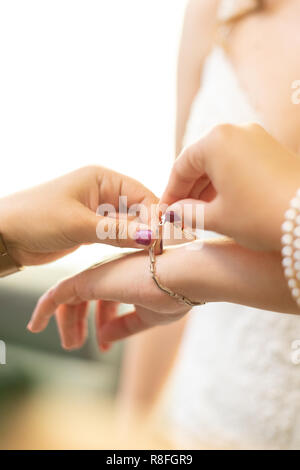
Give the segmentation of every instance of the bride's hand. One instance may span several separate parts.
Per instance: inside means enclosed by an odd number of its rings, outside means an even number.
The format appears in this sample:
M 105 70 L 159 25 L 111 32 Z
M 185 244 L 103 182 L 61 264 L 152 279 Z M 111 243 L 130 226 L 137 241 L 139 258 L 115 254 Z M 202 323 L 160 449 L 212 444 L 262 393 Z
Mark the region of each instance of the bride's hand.
M 281 225 L 290 200 L 295 194 L 300 185 L 300 158 L 281 145 L 258 125 L 236 126 L 226 124 L 216 127 L 207 136 L 185 149 L 174 165 L 168 184 L 161 201 L 168 205 L 190 203 L 196 206 L 202 203 L 205 208 L 205 228 L 231 237 L 244 246 L 254 249 L 278 250 L 280 246 L 281 232 Z
M 190 308 L 180 303 L 161 291 L 155 284 L 150 273 L 148 255 L 144 252 L 139 252 L 84 272 L 63 281 L 49 291 L 39 300 L 28 327 L 31 332 L 39 332 L 45 329 L 52 315 L 56 314 L 63 345 L 67 349 L 80 347 L 86 338 L 87 330 L 87 311 L 89 301 L 94 300 L 100 301 L 97 308 L 96 323 L 98 341 L 102 349 L 106 349 L 107 343 L 121 339 L 152 327 L 177 320 L 187 313 Z M 283 273 L 280 254 L 254 251 L 244 248 L 229 240 L 220 240 L 206 241 L 201 249 L 188 249 L 202 247 L 200 242 L 168 249 L 162 255 L 157 257 L 157 272 L 162 283 L 173 291 L 185 296 L 194 301 L 202 301 L 213 302 L 222 301 L 247 305 L 258 308 L 287 313 L 299 313 L 297 305 L 292 298 Z M 136 305 L 134 311 L 121 317 L 117 317 L 117 302 Z
M 121 339 L 154 326 L 171 322 L 180 318 L 189 311 L 189 307 L 175 300 L 158 289 L 150 274 L 148 254 L 142 252 L 129 255 L 125 257 L 86 271 L 63 281 L 49 291 L 39 300 L 28 328 L 32 332 L 39 332 L 45 329 L 51 316 L 56 313 L 58 324 L 63 346 L 68 349 L 79 347 L 83 344 L 86 336 L 86 320 L 89 301 L 101 299 L 97 305 L 96 322 L 99 343 L 105 350 L 105 343 Z M 179 278 L 179 269 L 182 253 L 178 250 L 166 250 L 163 256 L 158 257 L 158 264 L 161 280 L 169 286 L 174 285 L 175 277 Z M 121 317 L 117 317 L 117 308 L 118 302 L 135 305 L 135 310 Z M 177 272 L 176 276 L 168 274 L 168 265 Z

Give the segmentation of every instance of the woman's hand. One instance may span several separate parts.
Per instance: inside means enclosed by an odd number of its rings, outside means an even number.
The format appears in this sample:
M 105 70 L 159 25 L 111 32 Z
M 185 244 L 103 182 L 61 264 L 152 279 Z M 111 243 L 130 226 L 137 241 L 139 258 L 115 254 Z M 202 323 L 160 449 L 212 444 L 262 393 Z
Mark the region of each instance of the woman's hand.
M 52 315 L 56 315 L 63 346 L 68 349 L 82 346 L 86 336 L 86 319 L 88 302 L 92 300 L 98 300 L 96 319 L 98 341 L 101 348 L 105 349 L 107 342 L 118 340 L 155 326 L 172 322 L 180 318 L 189 311 L 190 307 L 178 302 L 158 289 L 151 277 L 149 266 L 149 256 L 143 252 L 138 252 L 85 271 L 60 283 L 55 287 L 47 292 L 39 301 L 28 326 L 29 330 L 36 333 L 45 329 Z M 173 265 L 179 274 L 180 255 L 169 249 L 164 255 L 158 258 L 162 281 L 172 285 L 168 275 L 168 267 L 166 263 Z M 117 318 L 117 309 L 119 301 L 126 304 L 135 304 L 135 311 Z
M 300 158 L 281 145 L 257 124 L 243 126 L 222 125 L 217 127 L 201 140 L 184 150 L 175 163 L 166 189 L 161 200 L 163 204 L 171 205 L 175 203 L 198 205 L 201 201 L 205 208 L 205 229 L 215 231 L 231 237 L 244 246 L 255 249 L 279 250 L 280 246 L 281 225 L 290 200 L 300 186 Z M 192 220 L 184 220 L 188 224 L 192 224 Z
M 38 303 L 28 326 L 29 330 L 36 333 L 45 329 L 52 315 L 56 314 L 63 345 L 67 349 L 80 347 L 86 338 L 87 330 L 86 321 L 88 302 L 92 300 L 100 301 L 97 308 L 96 323 L 98 341 L 101 349 L 106 349 L 108 343 L 118 340 L 158 325 L 169 323 L 180 318 L 188 312 L 190 308 L 178 302 L 157 288 L 151 276 L 149 266 L 149 256 L 144 252 L 139 252 L 83 272 L 60 283 L 45 294 Z M 298 308 L 291 296 L 283 275 L 280 254 L 252 251 L 242 247 L 230 240 L 222 239 L 204 242 L 202 249 L 199 242 L 168 249 L 162 255 L 157 257 L 157 272 L 163 284 L 172 290 L 193 300 L 212 302 L 223 301 L 247 305 L 258 308 L 287 313 L 298 313 Z M 117 318 L 117 302 L 136 305 L 135 311 Z
M 150 206 L 157 203 L 157 199 L 154 194 L 137 181 L 108 169 L 95 166 L 83 168 L 32 189 L 11 195 L 0 200 L 0 231 L 5 241 L 9 253 L 16 262 L 21 265 L 34 265 L 46 263 L 59 258 L 73 251 L 82 244 L 99 242 L 117 246 L 138 248 L 151 243 L 151 231 L 146 231 L 147 237 L 129 237 L 124 217 L 119 216 L 119 196 L 126 196 L 128 207 L 134 204 L 141 204 L 150 211 Z M 96 215 L 97 209 L 100 204 L 111 204 L 116 210 L 116 218 Z M 134 217 L 130 217 L 130 231 L 134 236 L 141 225 Z M 99 239 L 99 227 L 105 232 L 111 233 L 112 237 L 104 239 Z M 149 217 L 140 222 L 149 223 Z

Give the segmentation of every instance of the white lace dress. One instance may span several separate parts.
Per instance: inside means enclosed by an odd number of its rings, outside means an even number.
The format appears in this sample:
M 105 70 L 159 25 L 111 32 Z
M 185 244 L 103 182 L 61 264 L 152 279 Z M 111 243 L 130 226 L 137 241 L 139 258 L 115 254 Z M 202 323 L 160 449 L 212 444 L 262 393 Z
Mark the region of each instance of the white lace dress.
M 300 449 L 300 366 L 293 363 L 291 346 L 294 340 L 300 339 L 300 317 L 285 315 L 225 303 L 208 305 L 193 309 L 179 354 L 178 360 L 167 389 L 168 413 L 174 438 L 182 446 L 198 448 L 204 442 L 212 444 L 248 448 Z M 207 60 L 202 87 L 195 100 L 188 125 L 185 141 L 189 143 L 196 140 L 212 126 L 222 122 L 241 123 L 261 120 L 247 102 L 247 98 L 240 88 L 232 66 L 221 48 L 217 46 Z

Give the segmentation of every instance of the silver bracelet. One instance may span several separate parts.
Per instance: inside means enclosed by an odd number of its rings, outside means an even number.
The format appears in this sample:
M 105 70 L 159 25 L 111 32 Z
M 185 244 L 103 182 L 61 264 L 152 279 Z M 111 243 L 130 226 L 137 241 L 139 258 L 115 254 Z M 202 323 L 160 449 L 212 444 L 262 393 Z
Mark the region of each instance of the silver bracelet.
M 158 288 L 163 292 L 173 298 L 179 302 L 191 307 L 204 305 L 207 302 L 203 301 L 195 302 L 180 294 L 176 293 L 167 287 L 162 284 L 156 271 L 156 254 L 159 253 L 159 254 L 163 253 L 163 246 L 162 239 L 157 238 L 149 250 L 150 266 L 150 270 L 152 278 Z M 159 224 L 158 230 L 162 235 L 162 226 L 167 222 L 163 216 Z M 158 253 L 156 247 L 159 243 L 160 249 Z
M 297 304 L 300 308 L 300 188 L 295 197 L 291 200 L 289 209 L 285 212 L 285 220 L 282 226 L 283 235 L 281 240 L 282 242 L 282 264 L 284 268 L 284 273 L 288 283 L 291 293 Z

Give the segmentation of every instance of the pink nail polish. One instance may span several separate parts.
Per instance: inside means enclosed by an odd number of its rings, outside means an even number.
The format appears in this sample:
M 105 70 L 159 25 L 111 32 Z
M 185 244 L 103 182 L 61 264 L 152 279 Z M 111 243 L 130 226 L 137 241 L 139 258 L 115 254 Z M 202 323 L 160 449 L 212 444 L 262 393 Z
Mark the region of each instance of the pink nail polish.
M 138 244 L 145 246 L 149 246 L 151 244 L 152 240 L 152 231 L 150 230 L 141 230 L 137 232 L 136 231 L 135 240 Z
M 177 213 L 173 211 L 172 211 L 165 213 L 165 221 L 171 223 L 177 223 L 181 220 Z

